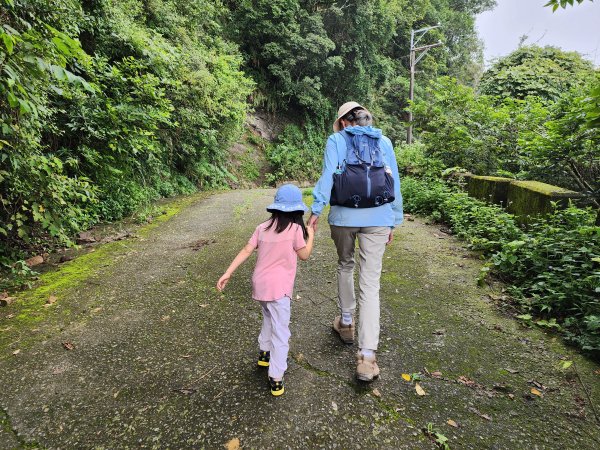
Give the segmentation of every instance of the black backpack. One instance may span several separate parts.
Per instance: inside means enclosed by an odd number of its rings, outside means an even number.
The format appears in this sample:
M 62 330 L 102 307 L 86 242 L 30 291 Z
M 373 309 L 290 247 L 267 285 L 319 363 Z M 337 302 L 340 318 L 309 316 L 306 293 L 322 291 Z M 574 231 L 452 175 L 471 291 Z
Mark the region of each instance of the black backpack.
M 346 141 L 347 153 L 346 158 L 333 175 L 333 186 L 329 204 L 355 208 L 368 208 L 381 206 L 394 201 L 394 181 L 391 169 L 384 164 L 382 152 L 379 146 L 379 139 L 364 135 L 354 135 L 342 129 L 341 133 Z

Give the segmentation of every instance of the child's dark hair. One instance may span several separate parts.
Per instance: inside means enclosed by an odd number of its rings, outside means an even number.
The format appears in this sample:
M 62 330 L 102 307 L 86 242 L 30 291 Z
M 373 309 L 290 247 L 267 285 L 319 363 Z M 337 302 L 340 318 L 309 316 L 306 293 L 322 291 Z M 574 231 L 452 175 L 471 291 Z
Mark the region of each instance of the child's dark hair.
M 303 211 L 298 211 L 286 212 L 270 209 L 272 210 L 268 210 L 272 215 L 266 228 L 268 230 L 275 226 L 275 232 L 280 233 L 284 231 L 289 228 L 293 224 L 297 224 L 301 226 L 303 233 L 304 239 L 308 239 L 308 232 L 304 223 L 303 218 Z

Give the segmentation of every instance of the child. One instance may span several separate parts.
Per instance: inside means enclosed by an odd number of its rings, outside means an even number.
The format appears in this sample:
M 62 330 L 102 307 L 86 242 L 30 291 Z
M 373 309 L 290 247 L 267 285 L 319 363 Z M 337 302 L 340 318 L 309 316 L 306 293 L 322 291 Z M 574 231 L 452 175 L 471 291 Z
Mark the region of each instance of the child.
M 272 395 L 277 396 L 284 394 L 284 385 L 283 376 L 287 366 L 290 333 L 289 329 L 290 313 L 290 305 L 296 272 L 297 256 L 302 260 L 308 259 L 312 251 L 314 238 L 314 228 L 305 226 L 302 216 L 308 209 L 302 200 L 302 193 L 295 185 L 285 184 L 277 190 L 274 202 L 266 210 L 272 214 L 270 219 L 258 225 L 249 241 L 235 258 L 217 284 L 217 290 L 222 291 L 235 270 L 257 249 L 257 260 L 252 279 L 253 289 L 253 298 L 261 302 L 263 317 L 262 327 L 258 340 L 260 348 L 258 366 L 269 367 L 268 372 Z

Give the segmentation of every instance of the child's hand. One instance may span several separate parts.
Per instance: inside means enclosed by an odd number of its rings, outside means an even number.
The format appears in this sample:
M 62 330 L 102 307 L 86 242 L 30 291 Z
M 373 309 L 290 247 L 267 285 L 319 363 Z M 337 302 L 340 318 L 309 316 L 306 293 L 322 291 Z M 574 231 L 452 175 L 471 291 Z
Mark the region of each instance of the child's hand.
M 219 291 L 223 291 L 231 276 L 230 274 L 226 273 L 218 280 L 218 281 L 216 286 Z

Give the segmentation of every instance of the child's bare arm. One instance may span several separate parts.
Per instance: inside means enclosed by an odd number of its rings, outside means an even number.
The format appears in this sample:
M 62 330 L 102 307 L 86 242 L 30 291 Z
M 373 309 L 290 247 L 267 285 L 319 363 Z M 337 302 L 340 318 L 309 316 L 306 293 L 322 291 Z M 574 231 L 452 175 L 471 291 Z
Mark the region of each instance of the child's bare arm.
M 296 251 L 298 257 L 302 260 L 307 260 L 312 252 L 314 241 L 314 229 L 312 225 L 308 225 L 307 228 L 308 234 L 308 238 L 306 244 L 306 246 Z
M 218 280 L 216 288 L 221 292 L 225 287 L 234 271 L 253 253 L 255 247 L 250 244 L 246 244 L 246 245 L 238 254 L 234 259 L 222 277 Z

